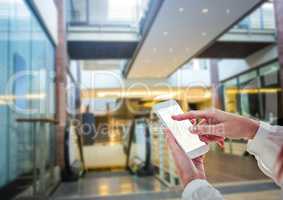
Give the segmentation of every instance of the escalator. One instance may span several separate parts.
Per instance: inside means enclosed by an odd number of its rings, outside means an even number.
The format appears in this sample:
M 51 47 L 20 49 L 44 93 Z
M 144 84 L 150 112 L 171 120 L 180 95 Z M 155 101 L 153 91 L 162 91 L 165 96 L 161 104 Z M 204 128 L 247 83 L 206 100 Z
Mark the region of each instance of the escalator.
M 154 170 L 152 165 L 151 164 L 151 143 L 150 132 L 148 124 L 145 118 L 141 118 L 139 119 L 135 119 L 132 123 L 129 129 L 128 137 L 126 137 L 125 142 L 124 148 L 126 153 L 127 159 L 126 166 L 129 171 L 133 174 L 137 174 L 139 176 L 153 176 L 154 174 Z
M 84 156 L 83 154 L 82 139 L 79 132 L 77 128 L 75 128 L 75 125 L 73 121 L 71 121 L 65 130 L 64 145 L 64 149 L 65 149 L 64 153 L 65 163 L 65 168 L 63 172 L 63 181 L 78 181 L 80 177 L 84 175 L 85 171 Z
M 69 182 L 61 184 L 57 190 L 53 195 L 53 199 L 70 199 L 74 200 L 79 199 L 124 199 L 142 199 L 174 199 L 180 197 L 180 191 L 176 190 L 172 191 L 155 176 L 153 167 L 151 161 L 151 144 L 151 137 L 148 122 L 145 118 L 138 118 L 133 120 L 132 120 L 128 128 L 123 130 L 125 131 L 123 141 L 124 152 L 126 156 L 125 170 L 92 171 L 87 172 L 84 176 L 77 181 Z
M 126 160 L 125 167 L 131 174 L 135 174 L 139 176 L 154 176 L 154 171 L 151 162 L 151 140 L 149 127 L 145 118 L 139 118 L 132 121 L 128 129 L 127 133 L 124 133 L 123 144 L 124 153 L 126 154 Z M 67 127 L 65 133 L 65 140 L 64 144 L 65 152 L 65 167 L 64 176 L 66 181 L 76 181 L 84 174 L 85 170 L 85 165 L 83 152 L 82 139 L 79 134 L 77 129 L 71 124 Z

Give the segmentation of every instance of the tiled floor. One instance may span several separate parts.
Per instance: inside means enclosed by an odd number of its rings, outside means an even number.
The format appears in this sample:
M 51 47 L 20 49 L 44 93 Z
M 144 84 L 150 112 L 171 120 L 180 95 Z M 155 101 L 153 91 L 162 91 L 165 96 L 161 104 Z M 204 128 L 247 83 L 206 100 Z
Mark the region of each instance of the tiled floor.
M 127 172 L 105 173 L 93 173 L 87 174 L 85 178 L 78 182 L 74 183 L 64 183 L 61 185 L 53 196 L 53 199 L 60 200 L 65 200 L 69 199 L 76 200 L 82 199 L 87 200 L 143 200 L 180 199 L 182 191 L 181 187 L 173 190 L 166 187 L 153 177 L 140 178 L 129 175 Z M 244 199 L 255 200 L 280 200 L 280 190 L 269 180 L 257 180 L 259 181 L 243 182 L 233 182 L 225 184 L 215 184 L 214 186 L 221 191 L 221 193 L 225 195 L 225 199 L 232 200 L 240 200 Z
M 127 172 L 119 172 L 113 173 L 102 172 L 98 173 L 89 173 L 82 179 L 78 182 L 69 183 L 65 183 L 61 184 L 58 189 L 54 195 L 55 198 L 62 197 L 77 197 L 100 196 L 119 195 L 128 194 L 150 192 L 160 192 L 166 189 L 166 187 L 153 177 L 149 177 L 139 178 L 131 175 Z
M 205 169 L 209 182 L 214 183 L 219 183 L 236 182 L 243 181 L 260 180 L 268 178 L 259 170 L 257 163 L 255 159 L 251 157 L 243 157 L 220 153 L 210 152 L 206 155 L 205 164 Z
M 60 200 L 82 200 L 80 199 L 89 200 L 149 200 L 180 199 L 182 191 L 182 189 L 178 188 L 173 190 L 168 188 L 161 183 L 154 177 L 147 177 L 141 178 L 130 175 L 128 172 L 96 172 L 86 174 L 86 176 L 77 182 L 60 184 L 60 186 L 53 196 L 53 199 Z M 222 154 L 209 153 L 206 158 L 206 163 L 205 163 L 208 180 L 224 195 L 226 200 L 240 200 L 244 199 L 253 200 L 280 200 L 280 191 L 276 185 L 274 184 L 263 175 L 258 168 L 255 160 L 248 157 L 240 157 Z

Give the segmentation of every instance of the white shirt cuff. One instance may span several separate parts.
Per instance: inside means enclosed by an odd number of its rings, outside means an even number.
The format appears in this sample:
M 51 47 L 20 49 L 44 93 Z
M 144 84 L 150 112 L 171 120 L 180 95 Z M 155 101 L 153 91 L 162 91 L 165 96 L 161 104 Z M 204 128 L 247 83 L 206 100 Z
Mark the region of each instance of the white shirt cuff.
M 202 187 L 211 187 L 211 186 L 206 180 L 202 179 L 196 179 L 192 181 L 185 187 L 183 194 L 183 200 L 184 199 L 185 199 L 184 197 L 188 197 L 192 196 L 193 193 L 197 190 Z
M 248 141 L 248 151 L 254 152 L 258 151 L 263 142 L 265 142 L 266 139 L 268 139 L 268 137 L 273 127 L 270 125 L 264 122 L 260 122 L 260 125 L 254 138 L 254 139 Z
M 249 140 L 247 148 L 248 152 L 256 157 L 259 167 L 266 175 L 270 177 L 274 177 L 273 171 L 276 160 L 277 151 L 276 144 L 275 144 L 271 141 L 269 137 L 271 133 L 276 133 L 276 127 L 270 125 L 264 122 L 260 122 L 260 125 L 258 130 L 254 138 L 255 139 Z

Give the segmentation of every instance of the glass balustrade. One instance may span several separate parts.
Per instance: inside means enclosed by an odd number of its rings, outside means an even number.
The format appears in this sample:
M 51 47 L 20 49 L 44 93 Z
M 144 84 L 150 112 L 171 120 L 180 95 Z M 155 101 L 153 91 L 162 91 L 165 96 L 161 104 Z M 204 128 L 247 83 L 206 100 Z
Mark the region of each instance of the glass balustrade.
M 68 0 L 68 20 L 70 25 L 76 26 L 81 25 L 99 27 L 129 27 L 138 30 L 139 28 L 140 21 L 143 17 L 148 7 L 149 0 L 96 0 Z
M 275 24 L 274 7 L 272 2 L 270 2 L 263 4 L 261 7 L 245 18 L 231 30 L 252 30 L 250 31 L 257 30 L 274 30 L 275 28 Z

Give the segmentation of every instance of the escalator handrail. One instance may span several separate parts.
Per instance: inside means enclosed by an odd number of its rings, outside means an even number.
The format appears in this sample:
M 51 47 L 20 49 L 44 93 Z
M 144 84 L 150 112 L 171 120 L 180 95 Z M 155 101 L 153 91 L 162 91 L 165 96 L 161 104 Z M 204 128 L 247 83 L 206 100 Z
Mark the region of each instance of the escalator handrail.
M 150 169 L 151 165 L 151 140 L 149 127 L 147 122 L 144 119 L 146 127 L 145 130 L 145 136 L 146 140 L 145 147 L 145 156 L 144 165 L 144 169 Z M 134 120 L 130 127 L 129 136 L 129 140 L 127 152 L 126 157 L 127 155 L 126 164 L 127 169 L 130 169 L 130 155 L 134 136 L 135 132 L 136 120 Z
M 135 128 L 135 120 L 133 120 L 130 125 L 129 132 L 129 138 L 127 147 L 126 152 L 126 168 L 128 169 L 131 167 L 129 166 L 130 160 L 130 154 L 133 140 L 133 136 Z

